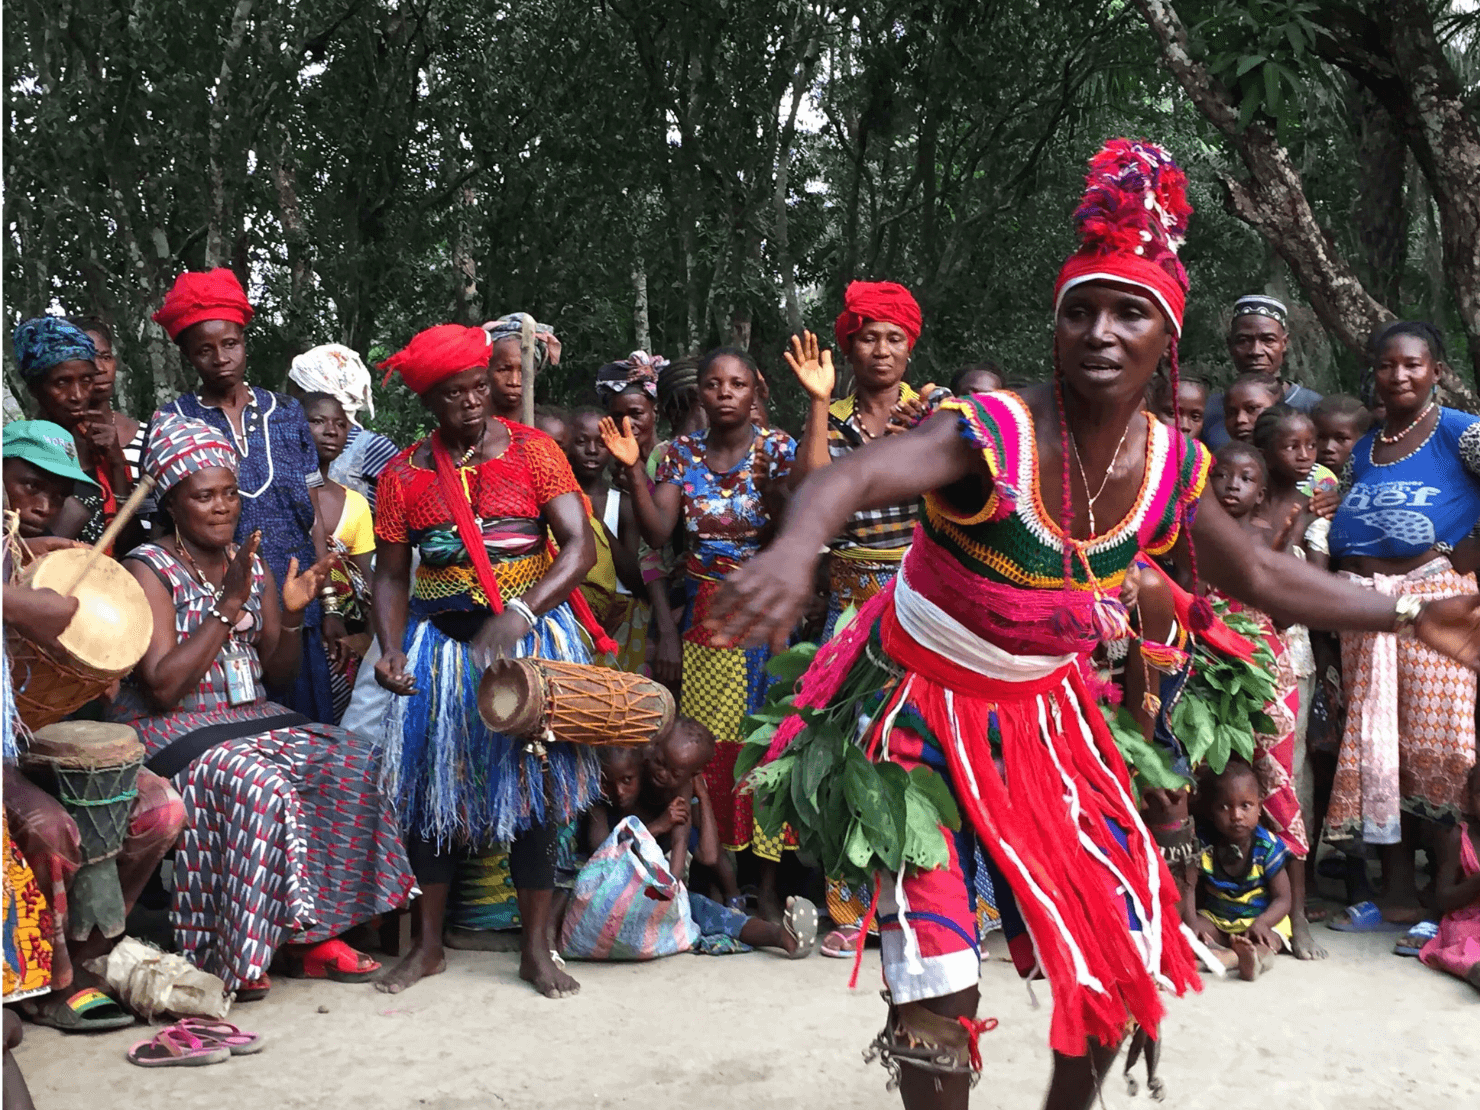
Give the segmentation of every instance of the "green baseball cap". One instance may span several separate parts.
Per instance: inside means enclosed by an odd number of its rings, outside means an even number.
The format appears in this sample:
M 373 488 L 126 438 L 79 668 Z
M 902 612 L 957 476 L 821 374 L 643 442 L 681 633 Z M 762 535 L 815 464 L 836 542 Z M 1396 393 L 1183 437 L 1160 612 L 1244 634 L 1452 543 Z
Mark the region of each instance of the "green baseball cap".
M 99 488 L 98 483 L 80 468 L 74 439 L 68 431 L 54 422 L 42 420 L 16 421 L 5 425 L 3 433 L 3 457 L 23 460 L 49 474 Z

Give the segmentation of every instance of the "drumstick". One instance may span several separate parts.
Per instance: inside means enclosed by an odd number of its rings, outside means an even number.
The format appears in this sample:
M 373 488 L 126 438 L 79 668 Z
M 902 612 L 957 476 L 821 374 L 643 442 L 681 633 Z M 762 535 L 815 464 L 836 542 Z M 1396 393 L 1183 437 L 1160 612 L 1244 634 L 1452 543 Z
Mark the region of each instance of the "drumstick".
M 80 585 L 92 568 L 133 516 L 148 493 L 152 491 L 156 483 L 152 477 L 146 474 L 141 476 L 132 493 L 92 548 L 89 556 L 71 585 L 62 593 L 69 597 Z

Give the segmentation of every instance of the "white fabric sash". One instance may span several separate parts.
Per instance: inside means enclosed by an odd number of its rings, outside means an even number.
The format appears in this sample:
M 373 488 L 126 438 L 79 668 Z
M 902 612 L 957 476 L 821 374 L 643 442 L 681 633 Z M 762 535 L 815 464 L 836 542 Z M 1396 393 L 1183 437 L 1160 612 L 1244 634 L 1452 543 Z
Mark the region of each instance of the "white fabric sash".
M 906 568 L 902 567 L 895 584 L 894 599 L 896 615 L 903 630 L 922 646 L 985 677 L 1005 682 L 1026 682 L 1043 678 L 1077 658 L 1073 653 L 1061 656 L 1015 655 L 983 639 L 925 597 L 912 589 L 907 579 Z

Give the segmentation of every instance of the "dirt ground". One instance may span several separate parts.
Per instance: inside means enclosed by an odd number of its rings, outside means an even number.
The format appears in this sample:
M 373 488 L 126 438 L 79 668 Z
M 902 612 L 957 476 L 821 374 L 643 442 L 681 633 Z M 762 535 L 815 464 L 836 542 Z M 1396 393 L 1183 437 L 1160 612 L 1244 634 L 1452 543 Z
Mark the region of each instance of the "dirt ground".
M 882 1023 L 877 953 L 869 952 L 857 991 L 846 990 L 849 963 L 817 957 L 793 963 L 764 952 L 716 958 L 684 955 L 648 965 L 573 965 L 585 989 L 574 999 L 548 1002 L 517 980 L 514 955 L 450 951 L 448 972 L 394 998 L 360 986 L 278 980 L 269 999 L 235 1008 L 229 1019 L 270 1038 L 264 1052 L 206 1068 L 145 1071 L 127 1064 L 123 1054 L 144 1030 L 76 1037 L 29 1025 L 17 1056 L 40 1110 L 253 1110 L 306 1107 L 369 1110 L 688 1106 L 713 1110 L 812 1107 L 897 1108 L 878 1065 L 865 1065 L 860 1055 Z M 1210 982 L 1201 996 L 1171 1002 L 1161 1072 L 1173 1110 L 1378 1110 L 1480 1106 L 1480 995 L 1471 986 L 1390 954 L 1391 936 L 1344 936 L 1319 927 L 1332 959 L 1304 966 L 1285 956 L 1260 983 Z M 1048 1069 L 1046 990 L 1036 1011 L 1009 964 L 993 959 L 983 971 L 983 1012 L 1002 1023 L 981 1041 L 987 1069 L 972 1104 L 1004 1110 L 1039 1107 Z M 1131 1099 L 1118 1070 L 1105 1087 L 1106 1108 L 1150 1107 L 1146 1093 Z

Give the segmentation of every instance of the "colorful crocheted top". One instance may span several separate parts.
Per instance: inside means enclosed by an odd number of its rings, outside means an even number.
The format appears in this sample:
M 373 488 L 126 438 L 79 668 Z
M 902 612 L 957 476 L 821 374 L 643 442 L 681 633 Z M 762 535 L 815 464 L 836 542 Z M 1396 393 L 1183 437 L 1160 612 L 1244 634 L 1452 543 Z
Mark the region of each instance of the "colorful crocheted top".
M 558 496 L 580 491 L 567 459 L 549 435 L 526 426 L 503 421 L 511 440 L 503 455 L 474 466 L 460 468 L 458 473 L 478 521 L 503 599 L 520 595 L 541 578 L 550 565 L 544 506 Z M 461 541 L 435 471 L 411 462 L 425 439 L 397 455 L 379 477 L 375 530 L 379 540 L 415 544 L 422 558 L 412 587 L 409 612 L 413 619 L 423 619 L 435 613 L 489 608 L 467 550 Z
M 1113 598 L 1138 550 L 1154 555 L 1167 553 L 1177 541 L 1183 512 L 1202 495 L 1212 458 L 1204 446 L 1168 429 L 1150 414 L 1144 414 L 1148 428 L 1144 477 L 1135 503 L 1124 519 L 1102 534 L 1075 544 L 1070 589 L 1064 589 L 1063 533 L 1043 505 L 1032 413 L 1019 395 L 1001 391 L 947 401 L 940 407 L 959 414 L 959 433 L 982 453 L 992 484 L 980 506 L 964 506 L 936 490 L 925 496 L 924 514 L 902 568 L 910 586 L 953 616 L 976 634 L 1015 654 L 1058 655 L 1091 650 L 1098 642 L 1091 613 L 1097 590 Z

